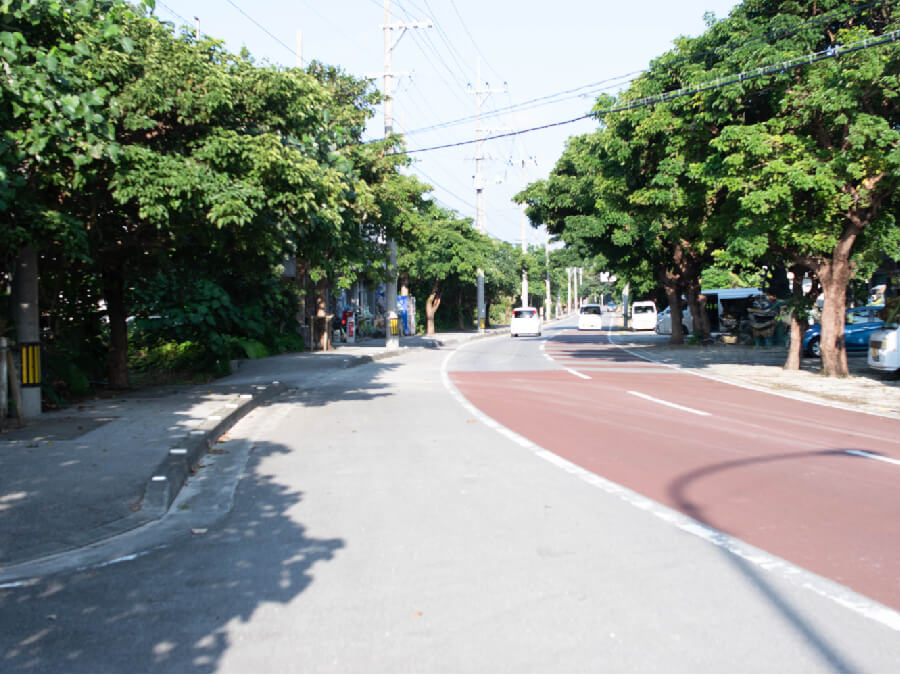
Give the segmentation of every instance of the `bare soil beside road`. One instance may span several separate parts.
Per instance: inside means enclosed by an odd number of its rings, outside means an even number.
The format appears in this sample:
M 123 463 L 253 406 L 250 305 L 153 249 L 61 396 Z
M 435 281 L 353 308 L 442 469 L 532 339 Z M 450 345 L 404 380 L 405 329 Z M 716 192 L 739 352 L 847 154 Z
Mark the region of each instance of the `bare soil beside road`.
M 800 370 L 789 371 L 782 368 L 787 356 L 786 347 L 772 347 L 768 348 L 717 343 L 708 346 L 667 344 L 668 337 L 642 332 L 619 331 L 613 333 L 613 342 L 644 358 L 679 368 L 690 369 L 698 374 L 744 386 L 749 386 L 800 399 L 900 419 L 900 376 L 883 374 L 868 368 L 865 354 L 847 355 L 851 376 L 844 378 L 822 377 L 820 359 L 804 358 Z

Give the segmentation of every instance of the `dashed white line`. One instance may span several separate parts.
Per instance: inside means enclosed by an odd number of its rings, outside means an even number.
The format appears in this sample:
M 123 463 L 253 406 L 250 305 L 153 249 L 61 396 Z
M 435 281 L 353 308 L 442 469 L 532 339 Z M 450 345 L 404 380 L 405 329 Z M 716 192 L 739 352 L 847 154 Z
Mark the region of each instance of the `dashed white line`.
M 627 393 L 656 403 L 694 414 L 704 416 L 710 416 L 711 413 L 687 407 L 674 403 L 653 397 L 636 391 L 628 390 Z
M 864 451 L 854 450 L 846 450 L 845 453 L 848 454 L 876 460 L 900 466 L 900 460 L 895 459 Z
M 580 378 L 588 380 L 592 379 L 591 377 L 571 368 L 564 366 L 550 356 L 545 350 L 546 342 L 542 342 L 540 349 L 542 351 L 545 358 L 559 366 L 570 373 Z
M 448 371 L 449 361 L 458 349 L 447 354 L 442 364 L 441 375 L 445 387 L 461 406 L 485 424 L 545 461 L 591 485 L 634 506 L 687 533 L 691 534 L 735 555 L 762 569 L 772 573 L 856 613 L 900 633 L 900 612 L 852 591 L 841 585 L 806 570 L 713 528 L 623 486 L 608 480 L 540 446 L 502 425 L 479 410 L 466 399 L 451 381 Z

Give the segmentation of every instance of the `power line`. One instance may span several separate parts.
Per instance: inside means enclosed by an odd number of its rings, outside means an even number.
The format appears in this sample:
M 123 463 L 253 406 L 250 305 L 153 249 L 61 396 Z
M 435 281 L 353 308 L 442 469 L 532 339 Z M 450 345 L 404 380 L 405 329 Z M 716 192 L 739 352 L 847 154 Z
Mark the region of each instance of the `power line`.
M 280 45 L 289 51 L 296 59 L 296 53 L 295 49 L 287 45 L 251 16 L 237 5 L 233 0 L 227 0 L 227 2 L 240 12 L 245 17 Z
M 514 113 L 528 110 L 545 105 L 550 105 L 562 102 L 568 99 L 595 94 L 600 91 L 611 89 L 631 82 L 636 75 L 647 71 L 644 69 L 604 80 L 536 98 L 494 109 L 483 114 L 482 117 L 489 117 L 506 113 Z M 411 130 L 407 135 L 411 135 L 444 128 L 477 120 L 475 114 L 429 126 Z M 567 95 L 583 92 L 572 96 Z M 568 98 L 559 98 L 565 96 Z
M 659 95 L 637 99 L 628 103 L 610 108 L 593 112 L 570 119 L 521 130 L 497 134 L 491 136 L 424 148 L 413 149 L 389 154 L 411 154 L 474 144 L 479 142 L 522 135 L 527 133 L 570 124 L 590 118 L 635 109 L 669 101 L 688 95 L 714 90 L 730 85 L 784 72 L 846 54 L 864 50 L 897 41 L 900 37 L 900 30 L 890 32 L 879 38 L 869 38 L 844 46 L 832 46 L 825 50 L 777 64 L 762 67 L 725 78 L 718 78 L 712 82 L 686 87 Z
M 663 69 L 682 63 L 718 53 L 723 50 L 732 50 L 752 43 L 777 40 L 794 35 L 803 28 L 816 27 L 847 15 L 858 14 L 867 9 L 898 4 L 898 0 L 874 0 L 870 2 L 811 18 L 790 28 L 779 31 L 770 31 L 763 36 L 741 41 L 730 42 L 712 49 L 687 55 L 665 64 Z M 589 95 L 621 85 L 609 84 L 621 80 L 627 80 L 621 84 L 629 83 L 638 75 L 648 70 L 643 69 L 623 75 L 522 102 L 484 113 L 483 117 L 488 117 L 508 111 L 526 110 L 563 101 L 572 98 Z M 475 116 L 469 116 L 407 131 L 407 136 L 474 121 Z
M 159 1 L 158 4 L 168 11 L 172 15 L 176 17 L 182 21 L 185 25 L 189 24 L 188 20 L 183 17 L 169 7 L 163 2 Z
M 491 70 L 499 77 L 503 77 L 497 70 L 492 67 L 480 49 L 477 43 L 469 30 L 469 29 L 462 17 L 456 5 L 454 0 L 450 0 L 450 3 L 464 30 L 481 58 L 489 68 Z

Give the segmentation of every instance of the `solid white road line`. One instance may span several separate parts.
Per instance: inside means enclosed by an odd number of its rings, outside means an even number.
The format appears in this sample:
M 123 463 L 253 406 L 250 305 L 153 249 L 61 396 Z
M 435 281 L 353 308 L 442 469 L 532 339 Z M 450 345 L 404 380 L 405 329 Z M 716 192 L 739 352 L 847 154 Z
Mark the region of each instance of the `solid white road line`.
M 685 532 L 700 538 L 747 561 L 759 568 L 774 574 L 850 610 L 896 631 L 900 632 L 900 612 L 853 591 L 824 577 L 817 575 L 700 522 L 623 486 L 608 480 L 577 465 L 521 436 L 484 414 L 468 401 L 455 386 L 449 377 L 448 364 L 455 353 L 471 343 L 465 343 L 445 357 L 441 367 L 441 376 L 445 387 L 460 405 L 483 423 L 549 463 L 591 485 L 636 507 Z

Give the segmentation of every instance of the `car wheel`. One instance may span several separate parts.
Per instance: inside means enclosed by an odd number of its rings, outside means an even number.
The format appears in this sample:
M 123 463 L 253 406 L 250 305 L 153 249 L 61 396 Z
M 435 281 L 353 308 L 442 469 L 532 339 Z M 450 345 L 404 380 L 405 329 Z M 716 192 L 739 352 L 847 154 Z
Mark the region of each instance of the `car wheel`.
M 817 358 L 821 358 L 821 353 L 820 338 L 815 338 L 811 340 L 808 346 L 808 354 L 813 357 Z

